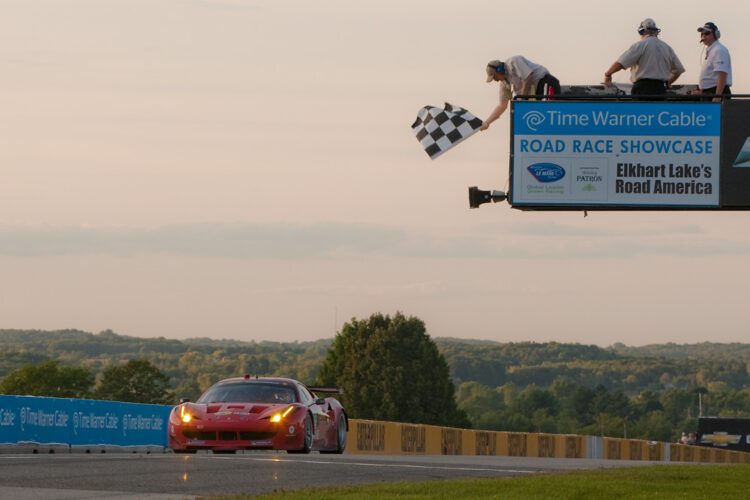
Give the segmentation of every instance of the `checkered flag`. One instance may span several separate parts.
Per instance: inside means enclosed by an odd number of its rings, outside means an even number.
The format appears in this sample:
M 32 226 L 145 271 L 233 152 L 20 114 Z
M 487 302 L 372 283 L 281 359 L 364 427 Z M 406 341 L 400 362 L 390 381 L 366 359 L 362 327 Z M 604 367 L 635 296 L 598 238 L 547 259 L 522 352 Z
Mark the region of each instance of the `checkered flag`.
M 412 127 L 414 133 L 431 159 L 435 159 L 449 149 L 475 133 L 482 126 L 483 121 L 473 115 L 465 109 L 446 103 L 444 109 L 432 106 L 425 106 L 419 112 L 417 118 Z

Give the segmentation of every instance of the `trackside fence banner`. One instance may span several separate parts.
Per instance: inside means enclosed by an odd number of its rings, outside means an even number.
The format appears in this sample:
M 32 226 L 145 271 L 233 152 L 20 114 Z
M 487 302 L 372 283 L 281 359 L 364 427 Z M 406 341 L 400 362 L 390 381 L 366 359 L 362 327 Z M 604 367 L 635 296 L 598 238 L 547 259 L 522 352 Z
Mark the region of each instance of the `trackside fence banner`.
M 581 458 L 613 460 L 700 462 L 727 463 L 750 463 L 750 453 L 721 449 L 642 440 L 589 436 L 476 430 L 450 428 L 428 425 L 349 419 L 346 453 L 355 454 L 475 455 L 562 458 Z
M 167 447 L 167 422 L 172 406 L 71 399 L 0 395 L 0 444 L 16 444 L 31 443 L 51 445 L 66 445 L 71 447 L 97 445 L 122 446 L 148 446 Z
M 350 419 L 348 428 L 346 454 L 378 454 L 467 455 L 630 460 L 729 463 L 750 463 L 750 453 L 710 447 L 629 439 L 573 435 L 475 430 L 416 424 Z M 167 428 L 171 406 L 41 397 L 0 395 L 0 446 L 46 448 L 61 447 L 72 451 L 100 447 L 168 447 Z

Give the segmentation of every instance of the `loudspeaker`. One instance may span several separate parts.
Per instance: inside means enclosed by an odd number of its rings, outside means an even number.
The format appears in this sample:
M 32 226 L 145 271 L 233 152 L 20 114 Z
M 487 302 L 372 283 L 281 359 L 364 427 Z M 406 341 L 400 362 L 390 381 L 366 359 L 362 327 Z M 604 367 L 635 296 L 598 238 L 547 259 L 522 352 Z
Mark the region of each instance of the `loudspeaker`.
M 469 198 L 470 208 L 478 208 L 482 204 L 487 203 L 491 201 L 490 191 L 479 190 L 477 186 L 472 186 L 474 187 L 469 187 Z

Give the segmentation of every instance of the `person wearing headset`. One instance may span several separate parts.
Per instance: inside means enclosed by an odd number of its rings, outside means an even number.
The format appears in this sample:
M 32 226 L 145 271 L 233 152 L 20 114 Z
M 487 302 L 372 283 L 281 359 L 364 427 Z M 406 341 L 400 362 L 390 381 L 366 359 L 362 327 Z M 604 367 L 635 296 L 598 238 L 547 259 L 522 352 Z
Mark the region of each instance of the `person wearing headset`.
M 545 67 L 534 63 L 519 55 L 508 58 L 506 61 L 493 60 L 488 63 L 486 68 L 487 78 L 485 82 L 500 81 L 500 101 L 479 129 L 483 131 L 488 129 L 491 123 L 498 119 L 507 108 L 514 92 L 519 95 L 555 95 L 561 92 L 558 79 L 551 75 Z
M 647 18 L 640 23 L 637 31 L 642 39 L 635 43 L 616 60 L 605 73 L 604 85 L 612 86 L 612 74 L 626 68 L 630 68 L 632 85 L 631 95 L 638 96 L 648 95 L 657 96 L 665 94 L 667 88 L 686 70 L 672 48 L 666 43 L 658 38 L 660 31 L 653 19 Z
M 723 95 L 731 96 L 732 75 L 730 54 L 727 48 L 717 40 L 721 37 L 719 29 L 714 22 L 707 22 L 702 26 L 698 28 L 701 43 L 706 44 L 706 52 L 701 68 L 699 80 L 699 90 L 693 91 L 692 94 Z M 712 98 L 712 102 L 721 102 L 722 98 L 717 96 Z

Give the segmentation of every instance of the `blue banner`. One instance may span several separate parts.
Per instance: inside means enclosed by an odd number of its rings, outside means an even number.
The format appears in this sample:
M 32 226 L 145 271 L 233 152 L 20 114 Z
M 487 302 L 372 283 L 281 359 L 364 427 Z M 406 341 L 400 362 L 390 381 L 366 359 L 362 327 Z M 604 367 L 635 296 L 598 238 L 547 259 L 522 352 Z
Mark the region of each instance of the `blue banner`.
M 5 444 L 30 443 L 49 444 L 66 444 L 72 446 L 101 445 L 128 446 L 156 446 L 167 447 L 167 422 L 172 406 L 71 399 L 0 395 L 0 443 Z

